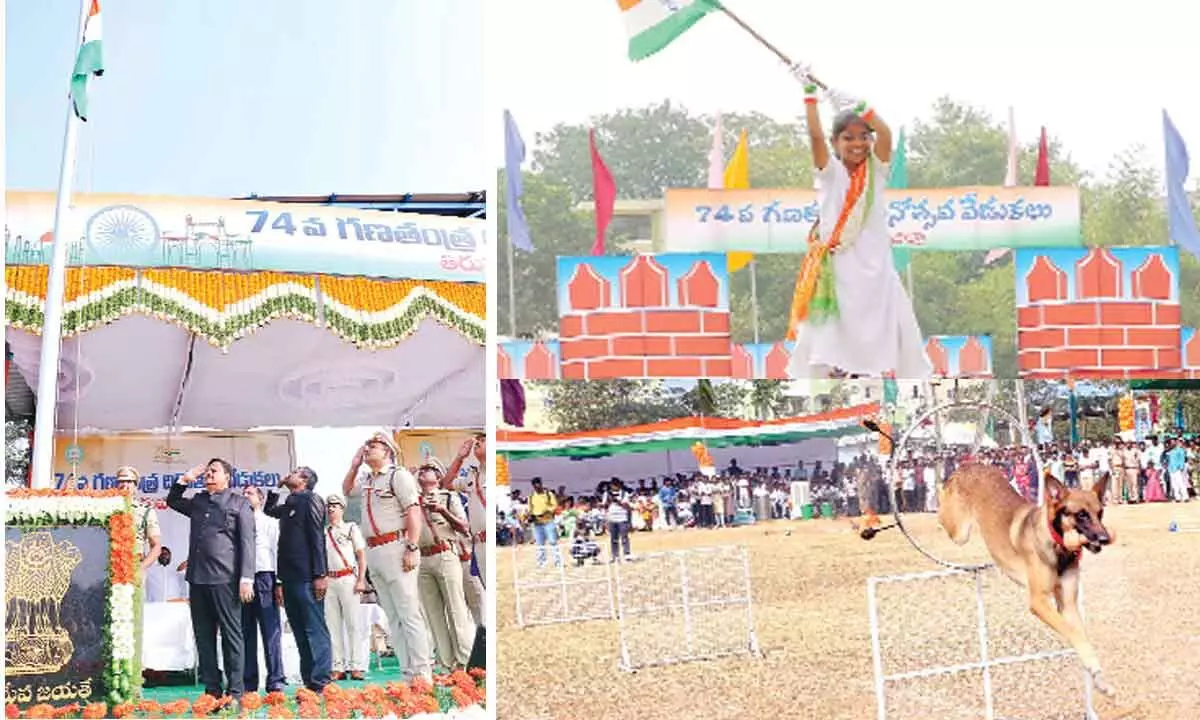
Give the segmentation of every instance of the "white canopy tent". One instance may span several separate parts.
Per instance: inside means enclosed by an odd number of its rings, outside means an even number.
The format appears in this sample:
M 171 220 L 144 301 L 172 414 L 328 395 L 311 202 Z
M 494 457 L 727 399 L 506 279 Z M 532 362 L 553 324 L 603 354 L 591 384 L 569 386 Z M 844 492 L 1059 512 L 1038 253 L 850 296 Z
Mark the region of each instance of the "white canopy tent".
M 530 479 L 541 476 L 547 487 L 556 490 L 565 485 L 569 494 L 591 493 L 598 482 L 617 477 L 634 486 L 641 477 L 650 480 L 679 472 L 692 473 L 697 471 L 697 459 L 688 448 L 663 451 L 626 453 L 596 458 L 576 459 L 561 456 L 537 457 L 509 462 L 510 485 L 527 495 Z M 710 448 L 709 453 L 719 469 L 727 468 L 734 458 L 743 470 L 765 467 L 795 468 L 800 460 L 808 467 L 819 461 L 829 468 L 837 459 L 837 438 L 818 437 L 786 445 Z
M 144 315 L 128 315 L 65 340 L 61 354 L 57 427 L 119 431 L 166 427 L 205 427 L 240 430 L 269 426 L 481 427 L 485 405 L 485 348 L 433 319 L 425 318 L 411 335 L 393 347 L 373 350 L 359 349 L 313 323 L 280 318 L 235 341 L 225 354 L 177 324 Z M 30 331 L 8 327 L 7 336 L 16 369 L 33 385 L 38 373 L 41 337 Z

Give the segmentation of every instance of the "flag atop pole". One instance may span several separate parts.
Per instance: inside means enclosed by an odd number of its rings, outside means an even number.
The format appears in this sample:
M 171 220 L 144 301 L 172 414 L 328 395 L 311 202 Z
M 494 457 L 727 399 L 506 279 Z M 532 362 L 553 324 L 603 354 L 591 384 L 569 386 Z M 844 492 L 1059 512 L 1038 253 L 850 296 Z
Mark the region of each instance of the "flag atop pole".
M 97 0 L 81 0 L 79 22 L 74 35 L 81 48 L 71 78 L 55 209 L 51 258 L 48 269 L 42 331 L 31 469 L 29 479 L 31 487 L 40 489 L 51 488 L 53 472 L 54 427 L 57 414 L 59 367 L 64 306 L 67 252 L 67 234 L 80 120 L 80 110 L 86 115 L 86 90 L 87 68 L 94 70 L 100 64 L 99 41 L 99 8 Z M 86 71 L 81 93 L 77 81 L 81 66 Z M 94 45 L 88 49 L 89 34 Z
M 1008 122 L 1009 126 L 1008 139 L 1008 151 L 1006 171 L 1006 175 L 1004 183 L 1004 187 L 1016 187 L 1018 184 L 1018 165 L 1019 153 L 1015 125 L 1015 113 L 1014 108 L 1010 105 Z
M 728 164 L 725 168 L 722 178 L 722 188 L 727 189 L 750 189 L 748 150 L 748 133 L 744 128 L 740 133 L 738 142 Z M 727 252 L 727 272 L 737 272 L 751 263 L 754 257 L 753 253 L 740 251 Z
M 712 143 L 708 157 L 708 189 L 724 189 L 724 177 L 723 132 L 721 115 L 718 111 L 713 132 Z
M 720 4 L 714 0 L 617 0 L 629 37 L 628 53 L 631 61 L 641 61 L 659 52 L 683 34 L 707 14 L 720 10 Z
M 102 53 L 102 27 L 99 0 L 91 0 L 90 7 L 85 23 L 82 41 L 77 56 L 71 83 L 71 95 L 75 115 L 82 121 L 86 122 L 88 114 L 88 83 L 91 76 L 102 76 L 104 72 Z
M 525 145 L 514 119 L 509 111 L 504 110 L 505 136 L 506 208 L 506 221 L 509 240 L 513 246 L 527 252 L 533 251 L 529 226 L 520 203 L 523 192 L 523 182 L 521 174 L 521 166 L 525 159 L 526 151 Z
M 595 256 L 603 255 L 605 251 L 605 233 L 613 215 L 616 196 L 616 186 L 612 175 L 601 157 L 595 142 L 595 132 L 593 128 L 589 132 L 589 144 L 593 176 L 593 184 L 595 208 L 596 238 L 590 253 Z
M 1019 151 L 1015 125 L 1015 109 L 1010 105 L 1008 123 L 1008 144 L 1006 170 L 1004 187 L 1016 187 L 1019 183 L 1018 176 L 1019 172 L 1018 167 Z M 1009 248 L 997 248 L 989 251 L 984 260 L 984 265 L 987 266 L 1007 255 Z
M 1048 155 L 1048 143 L 1046 129 L 1043 125 L 1041 131 L 1035 176 L 1034 181 L 1034 186 L 1043 187 L 1047 187 L 1051 185 L 1050 176 L 1050 169 Z
M 901 127 L 898 136 L 896 149 L 893 155 L 887 187 L 891 189 L 908 189 L 907 157 L 905 128 Z M 893 246 L 892 250 L 894 267 L 899 272 L 907 271 L 911 263 L 912 249 L 904 246 Z
M 1188 151 L 1181 135 L 1164 108 L 1163 113 L 1164 139 L 1166 156 L 1166 176 L 1169 237 L 1173 244 L 1184 248 L 1200 258 L 1200 232 L 1197 228 L 1185 187 L 1185 182 L 1190 171 Z
M 723 175 L 723 184 L 725 189 L 749 189 L 748 138 L 747 130 L 743 129 L 740 133 L 738 142 Z

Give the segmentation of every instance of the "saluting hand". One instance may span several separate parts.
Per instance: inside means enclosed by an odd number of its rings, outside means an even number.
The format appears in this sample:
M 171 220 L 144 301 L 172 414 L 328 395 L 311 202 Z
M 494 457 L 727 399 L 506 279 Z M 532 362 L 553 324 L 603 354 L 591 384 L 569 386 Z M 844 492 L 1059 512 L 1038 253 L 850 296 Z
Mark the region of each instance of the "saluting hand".
M 365 461 L 365 456 L 367 448 L 364 443 L 356 452 L 352 460 L 352 466 L 356 468 L 360 467 Z

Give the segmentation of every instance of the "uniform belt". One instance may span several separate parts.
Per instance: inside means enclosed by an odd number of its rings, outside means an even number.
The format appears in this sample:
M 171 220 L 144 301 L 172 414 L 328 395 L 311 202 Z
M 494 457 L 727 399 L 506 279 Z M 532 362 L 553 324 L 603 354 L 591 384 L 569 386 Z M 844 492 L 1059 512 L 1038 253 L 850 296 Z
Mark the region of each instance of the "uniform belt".
M 368 538 L 366 540 L 368 547 L 376 547 L 397 541 L 402 537 L 400 531 L 394 531 L 392 532 L 386 533 Z
M 421 556 L 426 557 L 433 556 L 444 552 L 450 549 L 449 543 L 441 542 L 426 548 L 421 548 L 420 551 Z
M 353 568 L 344 568 L 340 570 L 335 570 L 328 573 L 331 578 L 337 579 L 348 576 L 354 573 L 355 569 Z

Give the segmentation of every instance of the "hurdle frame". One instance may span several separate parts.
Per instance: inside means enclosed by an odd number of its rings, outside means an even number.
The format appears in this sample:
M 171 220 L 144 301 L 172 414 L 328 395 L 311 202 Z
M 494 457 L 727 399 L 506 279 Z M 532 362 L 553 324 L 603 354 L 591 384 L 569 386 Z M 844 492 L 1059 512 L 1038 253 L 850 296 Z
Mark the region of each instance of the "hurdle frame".
M 729 551 L 730 546 L 712 546 L 658 552 L 640 555 L 631 564 L 642 562 L 647 558 L 675 556 L 678 560 L 681 595 L 681 602 L 677 605 L 658 606 L 657 610 L 668 607 L 682 609 L 686 653 L 635 664 L 631 658 L 627 637 L 628 629 L 624 619 L 638 615 L 653 616 L 656 612 L 634 613 L 625 607 L 622 585 L 621 563 L 617 563 L 615 589 L 620 651 L 619 668 L 627 672 L 635 672 L 641 669 L 679 664 L 687 662 L 719 659 L 744 655 L 756 658 L 762 658 L 754 624 L 753 603 L 748 546 L 736 546 L 742 566 L 743 595 L 715 600 L 698 602 L 690 600 L 687 563 L 688 555 Z M 691 613 L 693 608 L 737 606 L 742 604 L 746 605 L 746 619 L 747 641 L 745 648 L 736 650 L 732 649 L 706 653 L 693 652 Z
M 570 559 L 570 552 L 562 552 L 561 544 L 557 546 L 560 561 L 557 565 L 558 577 L 555 581 L 537 582 L 522 584 L 519 559 L 521 552 L 521 544 L 513 545 L 512 558 L 515 609 L 517 626 L 521 628 L 564 623 L 617 619 L 617 610 L 614 598 L 614 586 L 613 573 L 611 565 L 606 566 L 603 579 L 592 578 L 586 579 L 568 579 L 566 566 Z M 607 615 L 573 616 L 569 614 L 568 587 L 579 585 L 600 585 L 605 584 L 609 610 Z M 532 620 L 526 620 L 522 604 L 522 589 L 532 590 L 555 587 L 560 588 L 560 601 L 561 615 Z M 553 552 L 547 548 L 547 562 L 553 562 Z
M 1019 663 L 1073 657 L 1077 654 L 1071 648 L 995 658 L 990 657 L 986 607 L 983 598 L 983 573 L 991 568 L 967 570 L 953 568 L 948 569 L 887 576 L 872 576 L 867 579 L 867 590 L 875 690 L 877 703 L 877 720 L 887 720 L 887 684 L 893 682 L 974 671 L 981 671 L 986 720 L 1005 720 L 1002 716 L 996 716 L 990 668 Z M 878 585 L 964 575 L 973 575 L 978 617 L 980 661 L 976 662 L 934 667 L 888 675 L 884 674 L 879 622 L 877 590 Z M 1083 707 L 1086 720 L 1100 720 L 1094 708 L 1091 677 L 1085 668 Z M 1081 619 L 1086 620 L 1083 605 L 1083 588 L 1080 582 L 1079 605 Z

